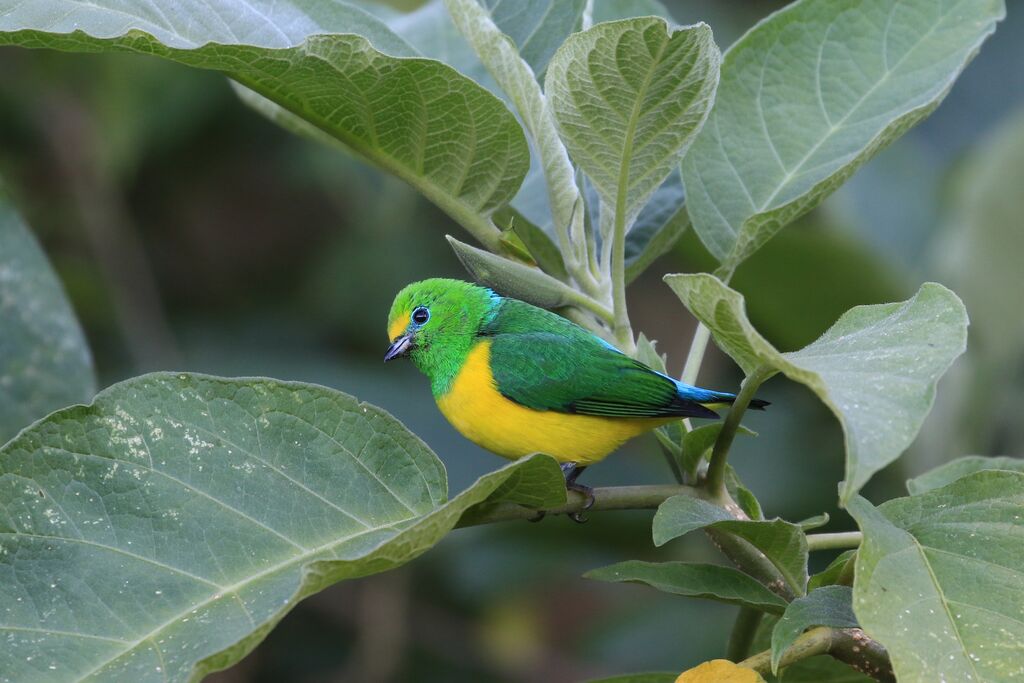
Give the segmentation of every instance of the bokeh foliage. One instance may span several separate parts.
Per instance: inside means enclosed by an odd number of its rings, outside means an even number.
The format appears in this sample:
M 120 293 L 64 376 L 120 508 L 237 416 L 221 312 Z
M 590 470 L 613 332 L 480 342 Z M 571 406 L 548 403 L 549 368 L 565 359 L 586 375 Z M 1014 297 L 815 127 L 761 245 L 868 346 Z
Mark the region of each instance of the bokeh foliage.
M 143 369 L 184 366 L 231 374 L 271 374 L 334 384 L 389 407 L 445 454 L 458 489 L 494 464 L 432 419 L 428 396 L 408 374 L 387 382 L 352 358 L 377 359 L 386 302 L 401 283 L 423 275 L 461 272 L 438 236 L 452 227 L 443 216 L 379 174 L 278 133 L 238 106 L 219 80 L 159 64 L 101 57 L 65 58 L 5 51 L 0 57 L 19 67 L 1 75 L 3 134 L 13 138 L 2 157 L 16 194 L 43 235 L 98 351 L 105 384 Z M 654 556 L 646 542 L 636 542 L 647 522 L 638 517 L 578 532 L 571 542 L 547 529 L 500 533 L 487 530 L 450 544 L 447 553 L 415 570 L 416 582 L 387 590 L 452 616 L 459 626 L 440 643 L 412 625 L 404 628 L 407 656 L 400 665 L 445 680 L 460 675 L 535 680 L 539 670 L 557 680 L 608 670 L 694 663 L 719 647 L 723 632 L 700 634 L 682 646 L 673 635 L 685 629 L 689 613 L 714 622 L 713 608 L 670 606 L 633 592 L 631 601 L 597 587 L 579 588 L 573 578 L 586 569 L 627 556 Z M 796 349 L 812 340 L 847 307 L 835 302 L 872 303 L 909 297 L 919 281 L 943 275 L 924 259 L 909 268 L 877 231 L 901 232 L 900 224 L 865 225 L 863 209 L 849 211 L 857 185 L 807 218 L 796 237 L 784 232 L 740 268 L 734 284 L 746 294 L 751 319 L 780 349 Z M 741 445 L 736 464 L 774 513 L 811 514 L 834 502 L 831 490 L 814 499 L 824 482 L 837 481 L 838 457 L 827 467 L 807 468 L 808 453 L 839 452 L 836 424 L 795 388 L 772 388 L 772 399 L 793 407 L 788 415 L 759 416 L 753 424 L 763 435 L 752 446 Z M 128 361 L 126 351 L 148 341 L 132 335 L 129 310 L 112 315 L 101 303 L 110 291 L 132 285 L 111 275 L 109 262 L 72 227 L 97 212 L 121 217 L 120 226 L 141 236 L 173 335 L 157 353 Z M 642 278 L 633 292 L 635 327 L 654 330 L 675 363 L 687 322 L 654 278 Z M 315 673 L 347 666 L 361 673 L 381 666 L 381 642 L 360 638 L 351 651 L 326 639 L 305 665 Z M 957 431 L 974 442 L 955 453 L 921 455 L 925 462 L 967 452 L 1019 452 L 1020 439 L 998 416 L 984 416 L 989 428 Z M 912 170 L 920 147 L 948 145 L 949 118 L 922 128 L 879 160 L 889 170 L 899 158 Z M 1008 177 L 1015 160 L 1001 141 L 982 148 L 957 182 Z M 358 612 L 346 606 L 297 613 L 296 618 L 372 633 L 384 631 L 369 609 Z M 678 20 L 707 19 L 719 36 L 751 24 L 750 8 L 735 8 L 718 24 L 714 15 L 728 9 L 686 6 L 672 7 Z M 611 460 L 601 478 L 622 482 L 665 477 L 656 459 Z M 579 610 L 574 600 L 548 600 L 560 584 L 608 607 L 598 616 L 561 624 L 558 609 Z M 1019 393 L 1019 348 L 1011 335 L 994 337 L 1008 349 L 997 370 L 999 392 Z M 690 238 L 654 269 L 677 271 L 710 261 Z M 962 282 L 976 282 L 969 269 L 989 262 L 970 253 L 981 241 L 965 240 Z M 729 365 L 717 356 L 704 376 L 723 386 L 734 382 Z M 266 677 L 274 670 L 274 644 L 286 648 L 287 630 L 275 633 L 260 661 Z M 969 406 L 989 388 L 975 380 L 950 392 Z M 803 269 L 821 286 L 783 289 L 786 278 Z M 985 270 L 1012 291 L 1020 276 L 1005 267 Z M 972 230 L 999 230 L 968 201 Z M 482 645 L 483 658 L 464 657 L 457 644 L 467 638 Z M 37 159 L 63 159 L 58 178 L 41 172 Z M 979 70 L 965 72 L 965 81 L 1002 71 L 986 64 L 983 52 Z M 446 576 L 458 564 L 485 567 L 471 577 Z M 982 132 L 962 121 L 961 148 Z M 884 492 L 901 474 L 893 472 L 868 491 Z M 370 582 L 335 595 L 372 594 Z M 917 251 L 925 252 L 934 232 L 920 233 Z M 183 92 L 165 108 L 161 91 Z M 949 231 L 959 235 L 965 223 L 951 219 Z M 21 97 L 40 86 L 50 97 Z M 149 90 L 125 88 L 126 82 L 153 84 Z M 961 116 L 979 105 L 960 102 Z M 63 127 L 41 125 L 64 116 Z M 860 175 L 882 176 L 869 165 Z M 994 253 L 1013 254 L 1011 242 Z

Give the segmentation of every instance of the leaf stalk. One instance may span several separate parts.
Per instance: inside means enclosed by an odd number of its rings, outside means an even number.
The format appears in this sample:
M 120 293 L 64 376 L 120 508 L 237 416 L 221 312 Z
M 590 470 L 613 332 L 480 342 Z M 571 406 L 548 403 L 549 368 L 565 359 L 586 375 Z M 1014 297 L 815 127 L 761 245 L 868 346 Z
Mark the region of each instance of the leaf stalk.
M 750 648 L 762 619 L 764 612 L 748 607 L 741 607 L 735 620 L 728 644 L 726 658 L 733 662 L 737 662 L 745 658 L 749 653 Z
M 578 210 L 583 200 L 575 181 L 575 170 L 559 135 L 551 108 L 531 67 L 520 55 L 512 40 L 499 29 L 485 9 L 475 0 L 445 0 L 446 7 L 458 30 L 471 46 L 484 66 L 511 100 L 521 118 L 527 135 L 533 140 L 544 171 L 555 228 L 566 267 L 583 291 L 593 297 L 599 296 L 601 287 L 588 268 L 588 240 L 584 228 L 584 213 Z
M 744 379 L 739 392 L 727 416 L 713 447 L 705 485 L 712 496 L 716 498 L 725 498 L 729 496 L 726 491 L 725 480 L 726 462 L 728 454 L 745 411 L 754 395 L 762 383 L 771 376 L 773 369 L 766 367 L 760 367 Z
M 885 683 L 890 683 L 896 680 L 886 651 L 878 642 L 870 638 L 860 629 L 838 629 L 827 627 L 818 627 L 807 631 L 797 638 L 781 657 L 780 669 L 805 659 L 819 655 L 828 654 L 876 680 Z M 769 649 L 737 663 L 742 667 L 753 669 L 763 676 L 769 676 L 771 672 L 771 650 Z
M 711 337 L 710 329 L 699 320 L 691 344 L 688 350 L 680 380 L 686 384 L 695 385 L 702 365 L 707 347 Z M 734 272 L 734 267 L 726 268 L 722 265 L 716 273 L 723 284 L 728 284 Z M 684 427 L 687 432 L 692 430 L 692 425 L 689 419 L 683 421 Z
M 858 531 L 849 532 L 811 534 L 807 535 L 808 548 L 810 551 L 857 548 L 861 543 L 863 539 L 862 533 Z
M 710 329 L 701 322 L 698 322 L 684 365 L 681 377 L 681 382 L 695 386 L 704 357 L 706 349 L 710 339 Z

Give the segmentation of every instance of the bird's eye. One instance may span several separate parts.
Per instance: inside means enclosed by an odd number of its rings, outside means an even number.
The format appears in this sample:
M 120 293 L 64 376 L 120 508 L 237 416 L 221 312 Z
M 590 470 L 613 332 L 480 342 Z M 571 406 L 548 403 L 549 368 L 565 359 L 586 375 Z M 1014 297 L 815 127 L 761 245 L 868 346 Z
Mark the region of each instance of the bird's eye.
M 414 323 L 418 325 L 423 325 L 429 320 L 430 316 L 429 310 L 424 307 L 417 307 L 412 313 L 411 318 Z

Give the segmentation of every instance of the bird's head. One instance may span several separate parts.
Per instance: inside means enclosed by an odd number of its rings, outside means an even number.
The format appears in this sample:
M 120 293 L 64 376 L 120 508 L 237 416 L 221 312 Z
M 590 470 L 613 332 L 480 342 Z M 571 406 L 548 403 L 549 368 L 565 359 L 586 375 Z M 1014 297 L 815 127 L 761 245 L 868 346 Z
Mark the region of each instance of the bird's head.
M 491 290 L 460 280 L 435 278 L 412 283 L 399 292 L 392 305 L 388 320 L 388 334 L 391 344 L 383 360 L 388 361 L 409 355 L 418 368 L 434 380 L 441 376 L 453 377 L 472 346 L 479 330 L 491 314 L 498 298 Z

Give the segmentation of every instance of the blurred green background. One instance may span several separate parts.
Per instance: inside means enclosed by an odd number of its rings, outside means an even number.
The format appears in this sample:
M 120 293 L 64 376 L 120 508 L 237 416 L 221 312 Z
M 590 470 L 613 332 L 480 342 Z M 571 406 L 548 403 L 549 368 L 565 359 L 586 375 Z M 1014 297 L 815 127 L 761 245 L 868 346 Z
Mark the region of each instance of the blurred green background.
M 387 408 L 427 441 L 446 462 L 453 492 L 501 463 L 456 434 L 437 412 L 425 381 L 410 364 L 381 364 L 391 297 L 406 283 L 427 276 L 465 276 L 442 236 L 460 228 L 403 184 L 336 152 L 290 135 L 240 104 L 223 77 L 140 57 L 57 54 L 4 48 L 0 50 L 0 175 L 54 262 L 93 346 L 102 387 L 148 370 L 171 369 L 313 381 L 340 389 Z M 815 212 L 787 229 L 740 269 L 733 284 L 746 295 L 754 323 L 780 348 L 792 350 L 814 339 L 849 306 L 906 298 L 925 280 L 943 281 L 964 296 L 972 321 L 970 349 L 940 385 L 937 407 L 910 453 L 874 479 L 866 494 L 877 501 L 901 494 L 904 478 L 963 453 L 1021 454 L 1024 424 L 1016 415 L 1024 395 L 1024 228 L 1024 17 L 1019 0 L 1009 0 L 1009 14 L 935 114 L 881 154 Z M 628 558 L 718 561 L 711 545 L 696 535 L 653 550 L 648 513 L 602 513 L 583 526 L 559 518 L 458 531 L 425 557 L 396 572 L 336 586 L 303 603 L 240 665 L 215 677 L 219 681 L 572 681 L 636 670 L 676 670 L 722 655 L 734 608 L 673 597 L 640 587 L 591 583 L 579 577 L 586 570 Z M 842 437 L 836 422 L 808 391 L 777 378 L 762 390 L 774 406 L 748 422 L 761 436 L 739 442 L 733 462 L 769 514 L 797 520 L 828 510 L 831 531 L 852 526 L 836 505 L 836 484 L 842 477 Z M 693 320 L 659 279 L 663 273 L 709 269 L 713 263 L 691 232 L 629 290 L 633 324 L 657 340 L 678 373 L 692 333 Z M 683 0 L 667 3 L 678 23 L 709 22 L 723 49 L 780 2 L 736 0 Z M 592 485 L 662 482 L 671 478 L 653 440 L 640 440 L 585 475 Z M 701 374 L 701 384 L 722 389 L 736 387 L 739 371 L 714 349 Z M 817 569 L 832 558 L 812 557 Z

